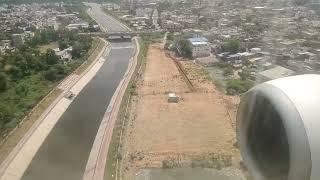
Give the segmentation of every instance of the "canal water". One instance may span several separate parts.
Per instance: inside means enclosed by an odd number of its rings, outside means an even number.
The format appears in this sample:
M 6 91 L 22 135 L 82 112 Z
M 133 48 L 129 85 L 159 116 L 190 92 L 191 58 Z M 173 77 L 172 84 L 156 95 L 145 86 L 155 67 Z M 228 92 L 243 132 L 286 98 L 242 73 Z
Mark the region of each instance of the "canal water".
M 129 42 L 116 42 L 111 44 L 112 48 L 109 55 L 101 68 L 95 76 L 83 89 L 64 113 L 43 143 L 25 172 L 22 178 L 24 180 L 81 180 L 84 172 L 91 148 L 100 123 L 111 99 L 119 83 L 127 69 L 129 61 L 133 56 L 134 50 L 133 43 Z

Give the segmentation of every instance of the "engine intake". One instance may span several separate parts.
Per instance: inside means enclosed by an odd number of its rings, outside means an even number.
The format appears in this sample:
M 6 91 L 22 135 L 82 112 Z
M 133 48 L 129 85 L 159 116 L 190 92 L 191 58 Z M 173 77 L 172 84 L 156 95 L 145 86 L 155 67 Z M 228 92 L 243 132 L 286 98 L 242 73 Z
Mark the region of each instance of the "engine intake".
M 316 180 L 320 179 L 320 75 L 299 75 L 270 81 L 259 85 L 253 88 L 241 97 L 241 102 L 238 110 L 237 119 L 237 138 L 239 146 L 244 162 L 248 169 L 255 179 L 260 180 Z

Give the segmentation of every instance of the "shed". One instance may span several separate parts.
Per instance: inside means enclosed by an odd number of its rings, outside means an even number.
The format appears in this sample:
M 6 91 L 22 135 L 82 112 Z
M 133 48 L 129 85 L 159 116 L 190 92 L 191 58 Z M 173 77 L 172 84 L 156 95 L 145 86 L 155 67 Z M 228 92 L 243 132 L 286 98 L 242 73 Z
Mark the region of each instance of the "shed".
M 178 95 L 177 97 L 175 93 L 169 93 L 168 96 L 168 102 L 171 103 L 178 103 L 179 99 Z

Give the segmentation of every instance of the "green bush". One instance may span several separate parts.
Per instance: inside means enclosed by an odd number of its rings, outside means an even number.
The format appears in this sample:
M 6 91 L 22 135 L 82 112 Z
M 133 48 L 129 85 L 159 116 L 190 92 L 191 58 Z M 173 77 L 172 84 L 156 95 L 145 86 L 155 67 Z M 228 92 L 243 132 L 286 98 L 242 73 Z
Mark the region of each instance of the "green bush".
M 223 72 L 224 76 L 229 76 L 234 75 L 234 71 L 233 71 L 232 67 L 228 66 L 224 68 Z
M 253 81 L 246 79 L 245 80 L 239 79 L 235 79 L 227 82 L 226 89 L 228 95 L 235 95 L 244 93 L 250 89 L 254 85 Z
M 186 39 L 182 38 L 175 40 L 176 53 L 183 57 L 188 58 L 192 58 L 192 52 L 189 41 Z
M 179 163 L 173 158 L 168 158 L 170 159 L 163 160 L 162 163 L 162 168 L 167 169 L 169 169 L 179 167 Z
M 222 47 L 222 50 L 226 52 L 230 52 L 230 53 L 234 54 L 238 52 L 239 52 L 240 48 L 240 41 L 237 39 L 230 39 L 226 41 Z
M 196 167 L 207 168 L 212 168 L 220 170 L 221 169 L 225 167 L 228 167 L 232 165 L 232 159 L 230 155 L 225 155 L 212 153 L 208 153 L 210 154 L 200 155 L 193 157 L 191 163 L 191 167 L 196 168 Z
M 0 92 L 1 92 L 6 90 L 8 84 L 6 75 L 4 73 L 0 72 Z

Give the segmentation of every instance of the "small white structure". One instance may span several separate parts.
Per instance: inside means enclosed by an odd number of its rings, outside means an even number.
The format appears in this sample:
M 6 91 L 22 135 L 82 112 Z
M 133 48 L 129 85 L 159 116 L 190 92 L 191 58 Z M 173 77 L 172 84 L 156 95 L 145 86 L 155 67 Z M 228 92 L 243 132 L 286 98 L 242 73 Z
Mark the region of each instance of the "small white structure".
M 87 29 L 85 28 L 89 28 L 89 24 L 87 22 L 83 22 L 83 23 L 70 24 L 65 27 L 69 30 L 77 30 L 82 28 Z
M 252 48 L 250 49 L 251 53 L 257 53 L 261 52 L 261 48 Z
M 205 57 L 210 56 L 210 45 L 207 39 L 203 37 L 198 37 L 196 38 L 190 38 L 188 39 L 190 43 L 192 51 L 192 57 L 194 58 L 201 57 Z
M 177 97 L 175 93 L 169 93 L 168 96 L 168 102 L 171 103 L 178 103 L 179 99 L 178 95 Z
M 72 60 L 72 54 L 71 56 L 72 49 L 71 45 L 69 48 L 59 51 L 61 50 L 58 48 L 53 49 L 55 53 L 60 59 L 64 61 L 68 61 Z

